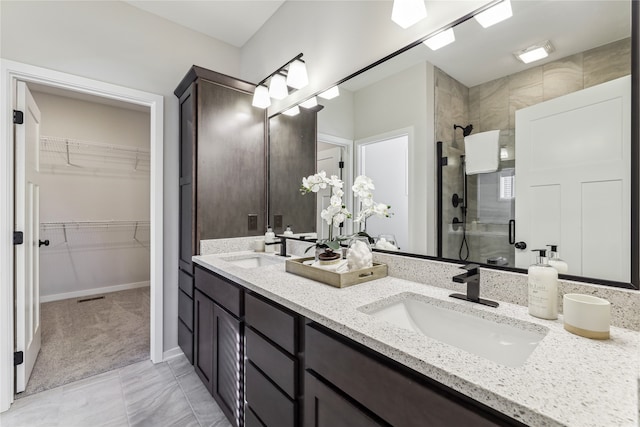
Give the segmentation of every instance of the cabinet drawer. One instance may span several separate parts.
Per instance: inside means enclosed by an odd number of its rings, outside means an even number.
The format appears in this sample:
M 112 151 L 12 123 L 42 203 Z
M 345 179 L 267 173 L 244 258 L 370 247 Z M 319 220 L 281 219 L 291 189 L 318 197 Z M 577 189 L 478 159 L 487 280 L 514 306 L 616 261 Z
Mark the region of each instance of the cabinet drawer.
M 416 373 L 402 372 L 388 362 L 384 362 L 380 356 L 366 354 L 351 344 L 347 344 L 345 338 L 336 339 L 333 334 L 329 335 L 315 325 L 307 325 L 305 329 L 305 361 L 307 369 L 311 369 L 390 424 L 409 427 L 465 425 L 486 426 L 510 425 L 496 419 L 495 414 L 480 404 L 440 384 L 430 381 Z
M 275 343 L 291 354 L 295 356 L 297 347 L 297 337 L 296 316 L 287 312 L 267 302 L 247 293 L 245 300 L 245 320 L 252 328 L 258 331 Z
M 295 403 L 288 398 L 282 393 L 263 375 L 249 362 L 246 363 L 245 394 L 245 400 L 251 408 L 264 424 L 270 427 L 286 427 L 295 425 Z
M 192 331 L 188 329 L 181 320 L 178 320 L 178 343 L 184 354 L 191 364 L 193 364 L 193 335 Z
M 178 313 L 179 317 L 188 328 L 193 331 L 193 299 L 179 289 L 178 306 Z
M 296 398 L 296 375 L 297 367 L 296 360 L 292 357 L 271 344 L 249 328 L 245 328 L 246 349 L 245 349 L 247 358 L 256 366 L 292 399 Z
M 189 296 L 189 297 L 193 298 L 193 276 L 181 269 L 179 269 L 179 276 L 178 280 L 179 288 Z
M 237 286 L 212 273 L 207 271 L 200 267 L 196 266 L 195 271 L 195 284 L 196 288 L 215 301 L 219 305 L 238 317 L 242 317 L 243 299 L 243 291 Z

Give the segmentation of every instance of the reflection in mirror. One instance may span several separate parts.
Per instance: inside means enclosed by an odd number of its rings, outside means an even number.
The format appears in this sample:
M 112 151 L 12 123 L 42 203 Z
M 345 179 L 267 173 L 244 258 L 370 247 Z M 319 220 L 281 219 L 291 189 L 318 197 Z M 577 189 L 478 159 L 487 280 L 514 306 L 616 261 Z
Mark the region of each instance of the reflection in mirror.
M 367 223 L 370 235 L 395 234 L 402 252 L 513 267 L 526 268 L 535 259 L 529 250 L 557 244 L 562 258 L 570 265 L 567 274 L 630 283 L 630 197 L 631 143 L 630 127 L 631 22 L 630 1 L 512 1 L 513 17 L 485 30 L 472 19 L 455 26 L 456 42 L 435 52 L 420 44 L 341 84 L 339 98 L 318 101 L 326 107 L 318 113 L 318 139 L 347 148 L 353 177 L 362 172 L 373 177 L 382 199 L 406 195 L 406 214 Z M 465 145 L 464 127 L 473 126 L 466 143 L 497 130 L 491 156 L 498 159 L 497 166 L 475 173 Z M 526 65 L 516 59 L 512 53 L 540 42 L 541 36 L 555 47 L 546 59 Z M 387 152 L 383 151 L 393 140 L 399 144 Z M 443 206 L 436 212 L 438 197 Z

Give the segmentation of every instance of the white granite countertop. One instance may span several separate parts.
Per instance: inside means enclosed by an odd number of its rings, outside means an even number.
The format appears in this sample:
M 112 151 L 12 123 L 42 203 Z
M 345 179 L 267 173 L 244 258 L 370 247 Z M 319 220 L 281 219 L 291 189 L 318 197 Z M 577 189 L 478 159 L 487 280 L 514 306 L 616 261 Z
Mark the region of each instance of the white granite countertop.
M 529 316 L 527 307 L 501 302 L 498 309 L 449 298 L 450 290 L 391 277 L 384 278 L 342 289 L 336 288 L 285 272 L 284 260 L 274 255 L 260 255 L 279 259 L 278 263 L 256 268 L 243 268 L 225 260 L 257 254 L 248 252 L 195 256 L 195 262 L 256 292 L 298 313 L 511 417 L 531 426 L 638 426 L 638 368 L 640 361 L 640 333 L 611 326 L 611 339 L 604 341 L 589 340 L 564 331 L 561 315 L 558 320 L 543 320 Z M 514 324 L 525 322 L 547 328 L 548 333 L 521 367 L 507 367 L 414 332 L 400 328 L 359 311 L 362 306 L 375 307 L 381 300 L 407 292 L 453 304 L 465 311 L 485 317 L 501 316 Z

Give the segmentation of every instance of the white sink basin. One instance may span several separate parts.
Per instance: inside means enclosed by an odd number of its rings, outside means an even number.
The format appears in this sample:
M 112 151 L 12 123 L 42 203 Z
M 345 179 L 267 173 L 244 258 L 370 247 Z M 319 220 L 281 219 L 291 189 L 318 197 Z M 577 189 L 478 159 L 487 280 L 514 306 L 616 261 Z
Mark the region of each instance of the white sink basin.
M 473 314 L 457 311 L 461 309 L 469 309 L 459 305 L 416 295 L 407 294 L 406 298 L 400 300 L 396 299 L 383 307 L 371 310 L 362 310 L 375 317 L 405 329 L 414 331 L 484 358 L 509 367 L 517 367 L 522 366 L 549 330 L 541 326 L 493 315 L 496 320 L 489 320 Z M 518 326 L 502 323 L 503 321 L 516 322 Z M 487 313 L 482 311 L 483 316 L 487 318 Z M 445 309 L 442 304 L 449 306 Z
M 222 259 L 227 262 L 240 267 L 249 269 L 267 266 L 281 263 L 282 259 L 275 258 L 277 255 L 263 256 L 256 254 L 237 256 L 225 258 Z

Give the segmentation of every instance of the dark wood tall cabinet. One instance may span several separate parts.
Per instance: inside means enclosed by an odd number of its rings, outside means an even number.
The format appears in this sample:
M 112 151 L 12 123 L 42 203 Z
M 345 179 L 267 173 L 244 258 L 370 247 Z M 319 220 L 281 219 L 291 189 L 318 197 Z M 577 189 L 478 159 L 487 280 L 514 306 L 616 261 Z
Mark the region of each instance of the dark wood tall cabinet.
M 210 239 L 262 235 L 266 227 L 266 111 L 251 106 L 254 84 L 193 65 L 174 92 L 179 99 L 180 145 L 179 194 L 179 300 L 178 341 L 185 355 L 193 364 L 193 315 L 193 271 L 192 256 L 200 253 L 200 240 Z

